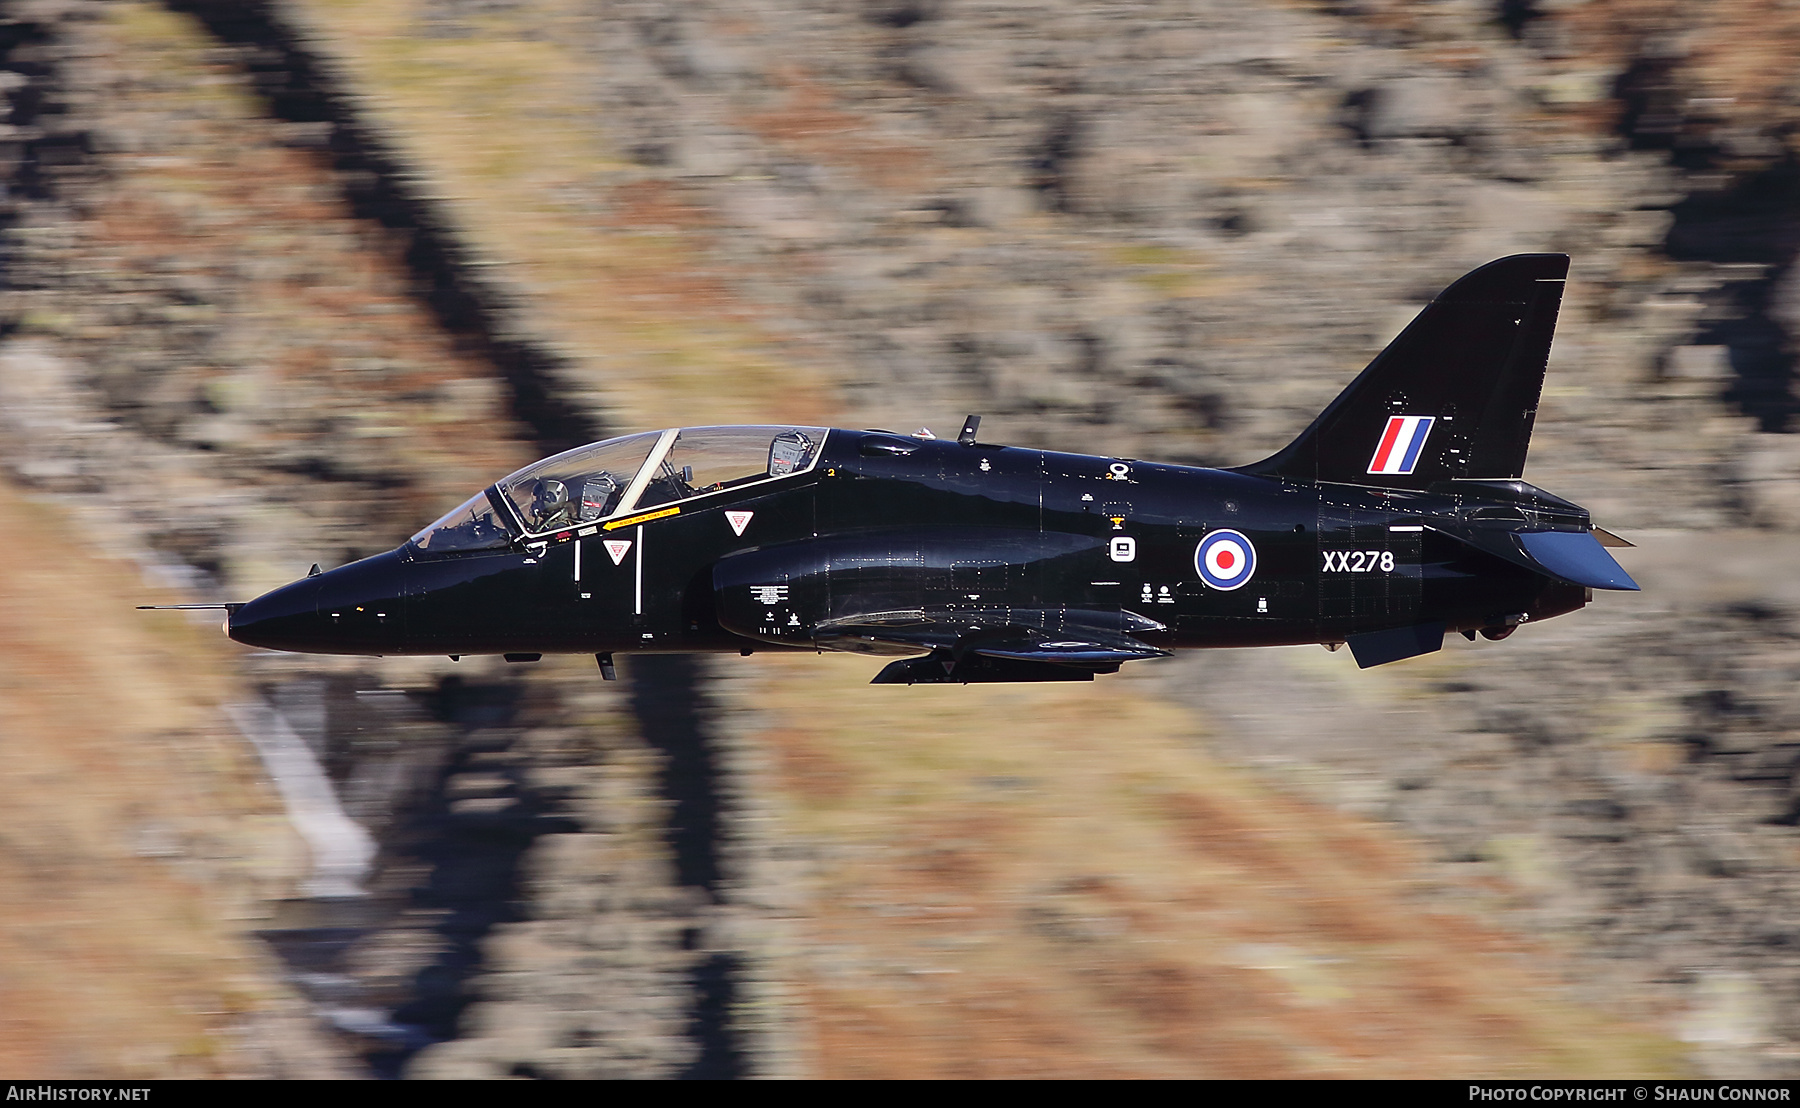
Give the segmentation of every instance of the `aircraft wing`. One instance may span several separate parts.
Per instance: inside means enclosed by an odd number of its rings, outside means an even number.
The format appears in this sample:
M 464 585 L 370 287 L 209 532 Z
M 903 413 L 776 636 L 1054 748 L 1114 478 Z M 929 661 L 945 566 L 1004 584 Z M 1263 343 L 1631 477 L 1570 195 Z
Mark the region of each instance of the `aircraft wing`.
M 1168 655 L 1169 651 L 1146 644 L 1124 629 L 1126 624 L 1139 631 L 1162 628 L 1153 621 L 1129 612 L 1052 612 L 999 610 L 992 612 L 955 611 L 876 614 L 835 619 L 814 629 L 814 640 L 823 648 L 874 654 L 928 654 L 932 656 L 893 663 L 873 683 L 929 683 L 1006 680 L 1089 680 L 1096 672 L 1114 672 L 1123 662 Z
M 1026 630 L 1021 633 L 972 644 L 967 651 L 986 657 L 1082 666 L 1113 666 L 1128 661 L 1169 655 L 1169 651 L 1149 646 L 1127 635 L 1111 635 L 1083 632 L 1075 636 L 1050 636 L 1040 632 Z

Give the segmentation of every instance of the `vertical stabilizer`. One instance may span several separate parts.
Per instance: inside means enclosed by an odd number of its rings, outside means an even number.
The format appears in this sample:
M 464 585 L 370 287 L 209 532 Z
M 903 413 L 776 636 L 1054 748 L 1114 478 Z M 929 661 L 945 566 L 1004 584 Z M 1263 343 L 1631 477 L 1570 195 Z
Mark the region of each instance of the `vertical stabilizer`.
M 1569 262 L 1563 254 L 1524 254 L 1500 259 L 1470 272 L 1442 292 L 1365 369 L 1292 444 L 1266 460 L 1240 469 L 1244 473 L 1301 480 L 1416 489 L 1450 478 L 1517 478 L 1522 474 Z

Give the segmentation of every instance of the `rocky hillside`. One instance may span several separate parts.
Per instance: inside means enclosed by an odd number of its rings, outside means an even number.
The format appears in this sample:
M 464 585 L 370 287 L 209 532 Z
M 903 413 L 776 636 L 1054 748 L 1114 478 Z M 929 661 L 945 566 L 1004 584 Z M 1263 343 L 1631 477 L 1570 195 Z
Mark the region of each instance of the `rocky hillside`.
M 295 900 L 264 927 L 346 1057 L 411 1075 L 1066 1074 L 1791 1073 L 1800 1024 L 1790 899 L 1800 887 L 1793 743 L 1800 454 L 1792 445 L 1793 179 L 1779 45 L 1794 31 L 1757 3 L 1357 3 L 576 3 L 571 0 L 302 0 L 257 4 L 13 0 L 4 6 L 9 142 L 0 450 L 19 484 L 60 501 L 98 541 L 203 599 L 240 596 L 391 544 L 520 460 L 578 438 L 666 423 L 785 418 L 940 429 L 977 410 L 1000 441 L 1176 460 L 1243 463 L 1281 446 L 1436 289 L 1472 265 L 1515 250 L 1566 250 L 1576 259 L 1528 475 L 1642 544 L 1626 561 L 1647 587 L 1541 629 L 1366 674 L 1316 649 L 1185 658 L 1076 691 L 865 690 L 866 665 L 813 660 L 640 664 L 622 693 L 572 664 L 334 663 L 243 654 L 225 663 L 307 742 L 381 849 L 361 906 Z

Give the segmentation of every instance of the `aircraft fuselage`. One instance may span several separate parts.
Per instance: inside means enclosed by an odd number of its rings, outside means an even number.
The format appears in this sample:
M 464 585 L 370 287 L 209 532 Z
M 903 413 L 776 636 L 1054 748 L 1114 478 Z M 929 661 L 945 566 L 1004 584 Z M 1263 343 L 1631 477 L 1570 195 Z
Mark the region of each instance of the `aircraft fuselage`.
M 288 585 L 240 609 L 232 621 L 234 638 L 279 649 L 340 654 L 492 654 L 831 648 L 894 653 L 829 634 L 833 623 L 874 616 L 903 627 L 907 618 L 998 627 L 1022 612 L 1073 611 L 1123 619 L 1120 629 L 1160 649 L 1342 642 L 1359 633 L 1431 620 L 1455 631 L 1499 628 L 1580 609 L 1587 592 L 1479 551 L 1434 529 L 1433 521 L 1544 514 L 1543 493 L 1525 500 L 1497 482 L 1457 482 L 1425 491 L 1298 483 L 1213 469 L 834 429 L 810 472 L 565 530 L 498 549 L 433 554 L 407 546 Z M 1226 549 L 1205 567 L 1202 543 L 1223 533 Z M 1568 504 L 1569 523 L 1586 525 L 1585 513 Z
M 502 479 L 393 551 L 285 587 L 232 610 L 230 633 L 240 641 L 287 650 L 350 654 L 598 654 L 607 674 L 612 653 L 804 649 L 921 657 L 888 665 L 877 682 L 1080 680 L 1180 648 L 1346 643 L 1364 668 L 1438 650 L 1447 631 L 1502 639 L 1520 625 L 1582 608 L 1594 589 L 1638 589 L 1602 545 L 1630 545 L 1593 527 L 1585 509 L 1521 481 L 1569 261 L 1563 254 L 1525 254 L 1490 262 L 1449 285 L 1288 447 L 1255 464 L 1223 470 L 981 444 L 973 416 L 956 439 L 782 425 L 687 428 L 625 436 L 559 454 Z

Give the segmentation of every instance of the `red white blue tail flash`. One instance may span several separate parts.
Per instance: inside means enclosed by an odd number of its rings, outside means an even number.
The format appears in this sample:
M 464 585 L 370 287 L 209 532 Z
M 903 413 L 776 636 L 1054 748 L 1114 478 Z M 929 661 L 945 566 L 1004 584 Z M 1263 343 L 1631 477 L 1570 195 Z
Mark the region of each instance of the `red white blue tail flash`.
M 1195 563 L 1197 571 L 1206 584 L 1216 589 L 1227 591 L 1236 589 L 1247 583 L 1255 573 L 1256 561 L 1255 547 L 1246 536 L 1234 530 L 1222 529 L 1211 532 L 1203 538 L 1196 548 Z
M 1424 444 L 1436 417 L 1412 416 L 1394 416 L 1389 418 L 1384 432 L 1367 470 L 1371 474 L 1412 474 L 1417 464 Z

